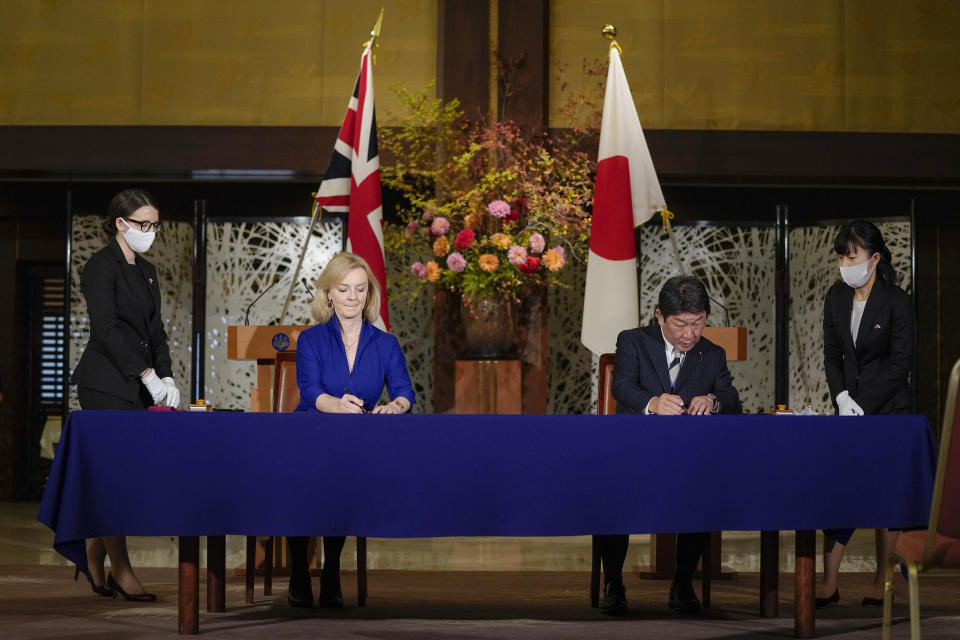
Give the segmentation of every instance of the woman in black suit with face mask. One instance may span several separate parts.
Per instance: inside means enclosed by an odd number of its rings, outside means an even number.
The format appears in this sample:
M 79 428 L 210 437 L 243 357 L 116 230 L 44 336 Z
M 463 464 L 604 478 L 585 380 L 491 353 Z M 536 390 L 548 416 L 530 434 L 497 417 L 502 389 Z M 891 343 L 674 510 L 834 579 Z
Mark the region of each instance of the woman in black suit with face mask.
M 825 299 L 823 323 L 824 339 L 824 363 L 828 385 L 838 414 L 844 416 L 907 414 L 912 410 L 912 395 L 909 380 L 914 354 L 914 315 L 910 296 L 895 284 L 896 275 L 891 263 L 891 255 L 878 228 L 868 221 L 858 220 L 841 227 L 834 244 L 842 280 L 829 289 Z M 853 533 L 853 529 L 824 530 L 824 577 L 817 600 L 818 607 L 839 601 L 838 582 L 840 565 L 846 545 Z M 882 606 L 884 577 L 890 551 L 895 547 L 900 532 L 880 528 L 876 532 L 877 567 L 872 593 L 861 601 L 863 605 Z
M 70 381 L 78 385 L 78 399 L 82 409 L 115 410 L 143 410 L 152 405 L 179 406 L 180 394 L 173 380 L 167 338 L 160 313 L 160 293 L 156 269 L 140 255 L 149 249 L 161 225 L 155 200 L 145 190 L 131 189 L 119 193 L 111 202 L 102 227 L 111 241 L 88 260 L 81 274 L 81 287 L 90 319 L 90 338 Z M 124 536 L 112 536 L 89 540 L 87 548 L 88 578 L 95 594 L 111 597 L 121 596 L 128 600 L 153 601 L 157 596 L 145 592 L 132 569 Z M 109 555 L 111 562 L 111 574 L 105 577 L 104 560 Z

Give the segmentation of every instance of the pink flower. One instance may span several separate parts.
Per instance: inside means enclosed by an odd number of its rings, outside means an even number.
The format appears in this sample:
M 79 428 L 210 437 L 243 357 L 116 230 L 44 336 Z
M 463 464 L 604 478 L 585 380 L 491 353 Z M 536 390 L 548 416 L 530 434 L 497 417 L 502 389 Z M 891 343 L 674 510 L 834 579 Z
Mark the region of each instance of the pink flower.
M 475 239 L 475 232 L 468 228 L 467 228 L 460 231 L 457 235 L 454 242 L 455 247 L 459 250 L 463 250 L 469 248 L 473 243 Z
M 525 248 L 520 246 L 515 245 L 508 250 L 508 259 L 510 263 L 518 266 L 526 261 L 527 256 L 527 252 Z
M 453 252 L 447 256 L 447 266 L 454 272 L 462 272 L 466 266 L 466 260 L 463 255 L 458 252 Z
M 494 200 L 488 204 L 487 209 L 488 213 L 496 218 L 501 219 L 508 217 L 511 212 L 511 208 L 509 204 L 502 200 Z
M 564 264 L 566 263 L 566 255 L 565 250 L 562 246 L 558 246 L 554 248 L 554 249 L 563 261 L 563 265 Z
M 414 232 L 419 229 L 420 225 L 419 221 L 414 220 L 409 222 L 405 230 L 405 236 L 407 240 L 410 240 Z
M 430 234 L 437 236 L 444 235 L 449 229 L 449 221 L 443 217 L 437 217 L 433 219 L 430 228 Z
M 538 254 L 543 252 L 545 248 L 545 240 L 543 236 L 539 233 L 535 233 L 531 234 L 529 238 L 529 245 L 532 252 Z
M 427 271 L 425 266 L 422 262 L 416 261 L 411 266 L 411 272 L 416 278 L 420 279 L 424 279 L 427 275 Z

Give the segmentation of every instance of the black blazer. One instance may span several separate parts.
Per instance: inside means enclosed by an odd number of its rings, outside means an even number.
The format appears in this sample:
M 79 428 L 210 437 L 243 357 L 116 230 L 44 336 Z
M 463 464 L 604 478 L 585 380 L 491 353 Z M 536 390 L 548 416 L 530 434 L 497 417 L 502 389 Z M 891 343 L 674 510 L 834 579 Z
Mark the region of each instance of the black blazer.
M 156 270 L 153 265 L 139 255 L 134 258 L 147 279 L 147 287 L 153 299 L 153 312 L 148 312 L 139 301 L 132 277 L 142 277 L 130 267 L 115 239 L 111 239 L 110 243 L 91 257 L 81 272 L 81 288 L 90 317 L 90 339 L 71 377 L 72 383 L 135 401 L 139 396 L 141 383 L 138 376 L 146 369 L 153 368 L 159 377 L 170 377 L 172 373 L 167 337 L 160 313 L 161 300 Z
M 612 393 L 617 402 L 616 414 L 642 414 L 651 398 L 668 392 L 681 396 L 686 406 L 695 397 L 712 393 L 719 400 L 721 413 L 738 414 L 742 412 L 739 394 L 732 384 L 732 377 L 727 367 L 725 350 L 702 337 L 686 355 L 679 371 L 675 390 L 671 391 L 665 352 L 665 343 L 660 326 L 656 323 L 645 327 L 623 331 L 618 335 L 612 383 Z
M 869 415 L 912 412 L 912 397 L 909 382 L 914 350 L 914 317 L 910 296 L 896 285 L 883 283 L 878 277 L 873 286 L 862 316 L 855 346 L 850 329 L 854 290 L 841 281 L 834 284 L 825 296 L 823 323 L 824 347 L 824 365 L 832 403 L 836 409 L 836 396 L 845 389 L 853 399 Z

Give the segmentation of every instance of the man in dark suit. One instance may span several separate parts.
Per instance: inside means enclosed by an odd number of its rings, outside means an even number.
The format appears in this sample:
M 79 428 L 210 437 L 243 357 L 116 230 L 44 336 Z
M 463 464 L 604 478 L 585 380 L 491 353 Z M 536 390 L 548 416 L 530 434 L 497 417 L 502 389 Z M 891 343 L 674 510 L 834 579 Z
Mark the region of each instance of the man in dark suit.
M 741 414 L 741 404 L 728 369 L 724 350 L 701 336 L 710 311 L 710 302 L 703 283 L 691 276 L 676 276 L 667 280 L 660 291 L 656 313 L 656 324 L 622 332 L 618 335 L 611 393 L 617 401 L 617 414 L 706 416 L 721 413 Z M 692 585 L 692 577 L 709 537 L 709 533 L 680 533 L 677 540 L 677 568 L 670 590 L 669 605 L 674 611 L 686 613 L 699 611 L 700 605 Z M 601 611 L 611 615 L 624 615 L 627 607 L 622 575 L 629 539 L 628 535 L 599 535 L 604 575 L 604 592 L 600 602 Z

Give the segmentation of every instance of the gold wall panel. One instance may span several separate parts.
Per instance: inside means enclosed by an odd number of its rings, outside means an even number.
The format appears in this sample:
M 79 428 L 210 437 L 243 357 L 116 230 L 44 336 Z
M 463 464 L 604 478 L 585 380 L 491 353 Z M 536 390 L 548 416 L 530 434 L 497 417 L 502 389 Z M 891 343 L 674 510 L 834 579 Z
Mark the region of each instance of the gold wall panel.
M 386 7 L 380 47 L 376 51 L 375 79 L 379 120 L 385 124 L 399 107 L 389 88 L 399 82 L 418 89 L 436 78 L 437 13 L 435 0 L 5 0 L 0 3 L 0 125 L 340 125 L 358 70 L 362 47 L 382 5 Z
M 944 0 L 710 0 L 602 1 L 552 0 L 551 5 L 551 56 L 571 70 L 566 79 L 574 89 L 589 83 L 579 70 L 585 60 L 606 59 L 607 45 L 598 32 L 605 21 L 616 24 L 624 51 L 623 61 L 642 123 L 646 128 L 960 133 L 960 3 Z M 552 77 L 550 125 L 564 126 L 558 107 L 565 98 Z

